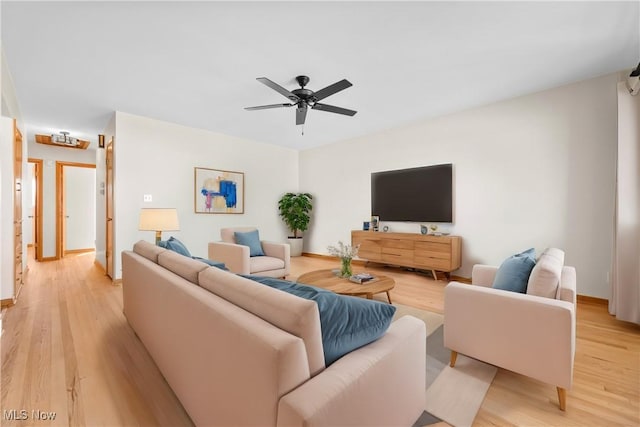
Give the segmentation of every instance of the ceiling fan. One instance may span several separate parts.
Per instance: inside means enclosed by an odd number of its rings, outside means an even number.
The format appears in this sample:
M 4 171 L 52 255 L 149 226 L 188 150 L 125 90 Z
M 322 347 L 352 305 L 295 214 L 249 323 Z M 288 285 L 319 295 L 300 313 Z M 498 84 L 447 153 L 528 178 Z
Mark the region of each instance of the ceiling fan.
M 304 87 L 311 81 L 308 76 L 297 76 L 296 79 L 301 88 L 290 91 L 279 85 L 266 77 L 260 77 L 256 79 L 281 94 L 290 100 L 290 103 L 274 104 L 244 108 L 249 111 L 267 109 L 296 106 L 296 125 L 304 125 L 308 108 L 350 116 L 356 115 L 357 111 L 352 110 L 325 104 L 318 102 L 327 97 L 352 86 L 348 80 L 344 79 L 315 92 Z

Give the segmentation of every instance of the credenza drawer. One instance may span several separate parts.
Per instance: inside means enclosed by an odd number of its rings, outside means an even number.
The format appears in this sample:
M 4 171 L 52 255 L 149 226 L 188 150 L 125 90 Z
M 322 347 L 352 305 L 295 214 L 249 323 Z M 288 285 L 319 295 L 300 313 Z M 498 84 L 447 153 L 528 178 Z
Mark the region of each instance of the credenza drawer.
M 373 261 L 381 261 L 381 243 L 379 239 L 370 239 L 366 238 L 364 239 L 354 239 L 352 244 L 356 245 L 360 245 L 358 255 L 359 258 L 365 259 Z
M 450 259 L 450 254 L 447 252 L 441 252 L 426 250 L 415 250 L 414 252 L 414 256 L 416 260 L 421 259 L 435 258 L 438 259 Z
M 389 239 L 387 240 L 382 240 L 382 246 L 384 249 L 389 248 L 401 249 L 412 250 L 414 246 L 414 242 L 409 240 L 403 240 Z
M 355 240 L 355 238 L 352 244 L 355 245 L 360 245 L 360 250 L 369 250 L 380 251 L 381 245 L 381 241 L 377 239 L 361 239 Z
M 413 258 L 413 250 L 409 249 L 390 248 L 384 247 L 383 246 L 382 251 L 383 256 L 386 255 L 402 257 Z
M 358 253 L 358 258 L 364 259 L 372 261 L 380 261 L 382 260 L 381 253 L 380 251 L 369 251 L 360 249 Z
M 420 258 L 416 257 L 414 260 L 414 264 L 418 267 L 443 271 L 450 271 L 451 263 L 449 259 L 427 258 Z
M 433 252 L 437 252 L 449 254 L 451 251 L 451 247 L 450 243 L 430 242 L 415 242 L 415 247 L 416 251 L 420 250 Z
M 384 253 L 382 255 L 382 262 L 396 265 L 407 266 L 413 266 L 413 256 L 405 256 L 396 254 Z

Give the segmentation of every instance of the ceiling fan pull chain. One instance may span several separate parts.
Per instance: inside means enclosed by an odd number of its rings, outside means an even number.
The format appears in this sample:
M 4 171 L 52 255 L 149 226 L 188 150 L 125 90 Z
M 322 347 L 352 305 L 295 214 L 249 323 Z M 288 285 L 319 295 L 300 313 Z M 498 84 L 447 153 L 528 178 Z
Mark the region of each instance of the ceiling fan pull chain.
M 304 136 L 304 123 L 302 126 L 302 136 Z

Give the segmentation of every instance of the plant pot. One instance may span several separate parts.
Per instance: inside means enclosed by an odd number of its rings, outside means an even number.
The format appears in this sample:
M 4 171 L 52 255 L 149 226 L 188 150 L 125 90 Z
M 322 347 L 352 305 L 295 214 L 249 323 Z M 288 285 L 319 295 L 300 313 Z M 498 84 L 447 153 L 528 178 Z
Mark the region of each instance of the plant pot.
M 300 256 L 302 255 L 303 245 L 303 238 L 288 238 L 288 240 L 290 247 L 290 256 L 294 257 L 295 256 Z

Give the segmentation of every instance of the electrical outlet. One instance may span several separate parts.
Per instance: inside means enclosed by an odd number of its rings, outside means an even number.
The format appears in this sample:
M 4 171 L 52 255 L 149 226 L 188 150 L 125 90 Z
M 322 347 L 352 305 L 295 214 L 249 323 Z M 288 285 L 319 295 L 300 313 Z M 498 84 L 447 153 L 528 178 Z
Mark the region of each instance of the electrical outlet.
M 152 195 L 150 194 L 145 194 L 143 197 L 143 201 L 146 202 L 152 202 Z

